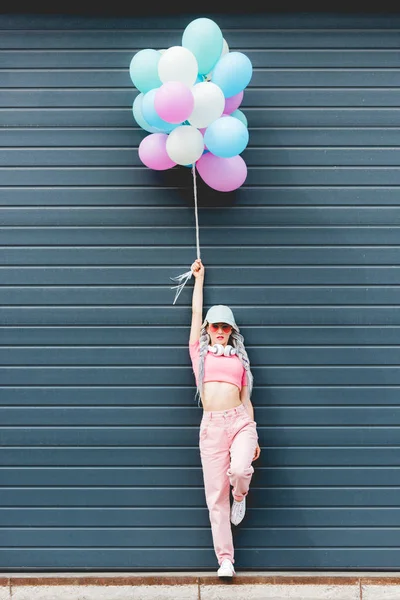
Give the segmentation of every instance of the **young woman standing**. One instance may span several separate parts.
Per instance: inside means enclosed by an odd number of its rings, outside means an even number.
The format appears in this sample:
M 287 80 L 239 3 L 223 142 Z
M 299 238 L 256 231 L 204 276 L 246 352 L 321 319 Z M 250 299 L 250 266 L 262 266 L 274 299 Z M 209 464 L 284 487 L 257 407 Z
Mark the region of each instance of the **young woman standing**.
M 251 463 L 259 457 L 260 451 L 251 397 L 253 379 L 243 337 L 236 323 L 232 310 L 227 305 L 215 305 L 210 308 L 203 321 L 203 290 L 205 270 L 201 260 L 197 259 L 191 267 L 195 280 L 192 299 L 192 317 L 189 344 L 189 350 L 197 387 L 197 396 L 203 408 L 203 414 L 200 427 L 199 442 L 205 492 L 211 526 L 214 549 L 219 566 L 217 573 L 220 578 L 231 578 L 235 575 L 233 538 L 231 524 L 237 525 L 244 519 L 246 508 L 246 499 L 254 469 Z M 232 485 L 232 507 L 229 499 Z

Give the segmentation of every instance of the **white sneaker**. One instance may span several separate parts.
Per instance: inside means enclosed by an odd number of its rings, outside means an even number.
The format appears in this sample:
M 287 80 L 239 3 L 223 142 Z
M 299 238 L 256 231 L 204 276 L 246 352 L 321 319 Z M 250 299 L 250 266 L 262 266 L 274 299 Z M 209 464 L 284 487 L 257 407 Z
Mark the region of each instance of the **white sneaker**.
M 229 559 L 224 559 L 219 568 L 217 572 L 218 577 L 230 578 L 236 575 L 233 565 Z
M 231 511 L 231 520 L 232 524 L 237 525 L 242 521 L 245 515 L 246 509 L 246 497 L 244 496 L 242 501 L 237 501 L 234 499 L 232 504 Z

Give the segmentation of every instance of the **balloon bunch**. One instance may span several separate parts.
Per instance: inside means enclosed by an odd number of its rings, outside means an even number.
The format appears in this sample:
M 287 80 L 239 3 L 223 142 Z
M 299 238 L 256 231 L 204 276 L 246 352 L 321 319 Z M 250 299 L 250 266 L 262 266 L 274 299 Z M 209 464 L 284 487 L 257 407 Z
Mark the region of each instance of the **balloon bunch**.
M 149 133 L 140 143 L 138 150 L 140 160 L 150 169 L 165 170 L 180 165 L 193 168 L 208 186 L 218 191 L 227 192 L 235 190 L 243 184 L 247 176 L 247 166 L 240 154 L 248 146 L 249 136 L 246 115 L 239 109 L 246 87 L 252 78 L 252 63 L 245 54 L 230 50 L 219 26 L 210 18 L 197 18 L 188 24 L 183 33 L 181 44 L 161 50 L 147 48 L 137 52 L 131 60 L 129 68 L 130 77 L 139 94 L 135 97 L 132 108 L 133 116 L 137 124 Z

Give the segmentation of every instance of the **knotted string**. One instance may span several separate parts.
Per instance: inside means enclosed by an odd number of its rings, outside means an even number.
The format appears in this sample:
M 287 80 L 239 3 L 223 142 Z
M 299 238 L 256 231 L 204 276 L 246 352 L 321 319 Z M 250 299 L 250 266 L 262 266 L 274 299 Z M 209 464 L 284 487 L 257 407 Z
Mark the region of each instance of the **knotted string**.
M 192 165 L 193 186 L 194 192 L 195 217 L 196 229 L 196 238 L 197 258 L 200 258 L 199 230 L 198 221 L 197 193 L 195 162 Z M 169 289 L 176 289 L 175 299 L 174 297 L 173 306 L 176 302 L 185 285 L 192 275 L 192 270 L 188 271 L 175 277 L 170 277 L 171 281 L 179 282 L 177 286 L 173 286 Z

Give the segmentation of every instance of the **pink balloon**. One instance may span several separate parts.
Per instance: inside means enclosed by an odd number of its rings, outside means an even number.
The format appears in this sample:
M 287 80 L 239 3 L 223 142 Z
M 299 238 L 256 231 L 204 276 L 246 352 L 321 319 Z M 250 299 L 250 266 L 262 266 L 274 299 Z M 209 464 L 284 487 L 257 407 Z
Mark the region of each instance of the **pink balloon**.
M 154 97 L 154 108 L 158 115 L 165 121 L 176 124 L 181 123 L 187 119 L 193 111 L 194 105 L 194 97 L 190 88 L 185 84 L 179 81 L 167 81 L 160 86 L 156 91 Z
M 225 105 L 223 113 L 230 114 L 238 108 L 241 104 L 244 94 L 244 90 L 241 91 L 235 95 L 225 99 Z
M 218 157 L 210 152 L 202 155 L 196 163 L 196 167 L 199 174 L 205 183 L 215 190 L 225 192 L 233 191 L 241 186 L 247 178 L 247 166 L 243 158 L 239 155 L 228 158 Z
M 165 170 L 174 167 L 177 163 L 171 160 L 166 151 L 166 143 L 168 138 L 168 134 L 159 132 L 161 133 L 152 133 L 148 135 L 140 142 L 138 150 L 139 157 L 144 164 L 148 167 L 155 170 Z

